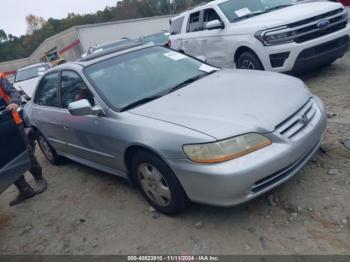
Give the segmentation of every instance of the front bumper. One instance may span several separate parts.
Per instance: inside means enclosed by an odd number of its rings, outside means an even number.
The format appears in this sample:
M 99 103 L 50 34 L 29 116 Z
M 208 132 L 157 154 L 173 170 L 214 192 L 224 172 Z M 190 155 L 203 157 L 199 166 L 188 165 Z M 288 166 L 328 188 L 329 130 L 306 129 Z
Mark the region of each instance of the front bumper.
M 291 43 L 273 46 L 266 46 L 260 49 L 259 56 L 266 71 L 283 72 L 288 72 L 304 70 L 319 66 L 325 64 L 343 56 L 348 48 L 349 40 L 345 43 L 341 43 L 337 46 L 334 46 L 335 40 L 350 36 L 350 25 L 348 22 L 346 28 L 330 34 L 308 41 L 301 43 Z M 288 57 L 281 66 L 275 67 L 272 66 L 271 56 L 282 54 L 288 54 Z M 313 49 L 316 51 L 313 55 L 306 57 L 302 54 Z M 318 52 L 317 48 L 324 45 L 328 47 Z
M 302 51 L 297 58 L 297 59 L 292 70 L 294 72 L 302 72 L 302 71 L 318 67 L 319 65 L 323 65 L 331 62 L 338 58 L 342 57 L 349 48 L 350 38 L 349 36 L 344 36 L 344 37 L 313 47 L 307 49 Z
M 207 165 L 194 163 L 189 160 L 168 160 L 168 163 L 178 178 L 190 200 L 196 202 L 220 206 L 231 206 L 248 201 L 266 192 L 288 180 L 301 170 L 318 149 L 324 132 L 326 127 L 326 114 L 322 103 L 316 96 L 312 100 L 315 106 L 315 113 L 311 121 L 297 133 L 299 134 L 292 138 L 288 138 L 276 131 L 265 135 L 273 141 L 272 145 L 250 154 L 234 160 L 218 164 Z M 295 117 L 299 117 L 296 112 Z

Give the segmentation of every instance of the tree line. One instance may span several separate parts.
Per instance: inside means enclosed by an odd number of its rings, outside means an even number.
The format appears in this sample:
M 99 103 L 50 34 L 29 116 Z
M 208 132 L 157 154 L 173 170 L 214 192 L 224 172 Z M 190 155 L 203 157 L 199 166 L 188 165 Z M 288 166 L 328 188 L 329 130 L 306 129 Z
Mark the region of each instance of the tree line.
M 0 61 L 7 61 L 27 57 L 47 38 L 65 30 L 73 26 L 98 23 L 121 20 L 157 16 L 162 15 L 175 14 L 187 9 L 202 2 L 208 2 L 212 0 L 124 0 L 116 2 L 115 6 L 107 7 L 105 9 L 92 14 L 87 14 L 83 15 L 71 13 L 64 19 L 49 18 L 47 21 L 42 18 L 31 14 L 26 17 L 27 29 L 27 34 L 19 37 L 7 33 L 2 29 L 0 29 Z

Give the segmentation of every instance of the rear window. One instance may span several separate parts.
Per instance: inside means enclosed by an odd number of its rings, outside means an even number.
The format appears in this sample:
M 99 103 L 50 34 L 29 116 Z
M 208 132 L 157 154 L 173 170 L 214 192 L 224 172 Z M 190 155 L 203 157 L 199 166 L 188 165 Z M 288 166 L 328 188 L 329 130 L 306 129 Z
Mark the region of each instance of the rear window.
M 202 24 L 200 20 L 200 12 L 198 11 L 199 12 L 192 13 L 189 18 L 188 26 L 187 27 L 187 32 L 194 32 L 201 31 L 202 29 Z
M 181 33 L 182 25 L 184 20 L 184 16 L 182 16 L 182 17 L 174 19 L 171 20 L 171 24 L 170 33 L 172 35 L 180 34 Z

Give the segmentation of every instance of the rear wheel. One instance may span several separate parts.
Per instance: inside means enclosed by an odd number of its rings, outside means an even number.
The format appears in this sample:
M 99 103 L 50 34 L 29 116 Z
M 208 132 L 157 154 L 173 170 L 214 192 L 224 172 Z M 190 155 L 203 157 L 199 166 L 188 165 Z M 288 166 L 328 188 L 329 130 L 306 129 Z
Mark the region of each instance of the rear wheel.
M 182 188 L 182 187 L 174 174 L 170 169 L 158 156 L 146 151 L 139 151 L 134 155 L 132 162 L 132 171 L 134 178 L 144 197 L 148 202 L 152 206 L 158 211 L 167 215 L 174 215 L 180 213 L 185 207 L 187 203 L 186 195 Z
M 238 58 L 236 62 L 237 68 L 239 69 L 258 70 L 264 70 L 264 68 L 260 60 L 257 56 L 257 55 L 252 52 L 246 51 L 248 52 L 243 52 Z
M 48 142 L 44 136 L 38 131 L 35 132 L 35 133 L 38 143 L 39 146 L 42 152 L 45 157 L 50 163 L 54 165 L 58 165 L 60 161 L 60 158 L 55 150 Z

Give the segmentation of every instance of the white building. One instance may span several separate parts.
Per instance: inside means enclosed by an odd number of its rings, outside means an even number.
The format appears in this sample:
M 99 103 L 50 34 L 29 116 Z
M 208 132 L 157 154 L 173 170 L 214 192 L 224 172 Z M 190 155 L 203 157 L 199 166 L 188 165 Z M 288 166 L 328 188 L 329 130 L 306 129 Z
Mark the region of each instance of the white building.
M 169 29 L 169 20 L 172 16 L 158 16 L 160 17 L 155 17 L 118 21 L 105 23 L 77 26 L 73 27 L 51 37 L 47 39 L 27 58 L 11 61 L 4 62 L 0 63 L 0 72 L 5 72 L 9 75 L 15 73 L 16 70 L 23 66 L 33 63 L 39 62 L 46 52 L 56 49 L 60 55 L 68 61 L 72 61 L 77 59 L 92 46 L 103 43 L 117 40 L 123 37 L 126 37 L 134 39 L 140 36 L 154 33 Z

